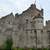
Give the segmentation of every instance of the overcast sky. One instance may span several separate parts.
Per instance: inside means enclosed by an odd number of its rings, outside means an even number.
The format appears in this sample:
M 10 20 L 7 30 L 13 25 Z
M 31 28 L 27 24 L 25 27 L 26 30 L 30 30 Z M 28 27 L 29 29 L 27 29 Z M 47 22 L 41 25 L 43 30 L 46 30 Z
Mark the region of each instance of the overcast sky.
M 29 7 L 30 7 L 31 4 L 35 2 L 35 0 L 0 0 L 0 17 L 4 16 L 12 12 L 14 13 L 14 14 L 18 12 L 19 13 L 20 13 L 25 10 Z M 44 21 L 49 20 L 50 18 L 50 0 L 36 0 L 37 9 L 38 7 L 39 9 L 42 8 L 44 9 Z

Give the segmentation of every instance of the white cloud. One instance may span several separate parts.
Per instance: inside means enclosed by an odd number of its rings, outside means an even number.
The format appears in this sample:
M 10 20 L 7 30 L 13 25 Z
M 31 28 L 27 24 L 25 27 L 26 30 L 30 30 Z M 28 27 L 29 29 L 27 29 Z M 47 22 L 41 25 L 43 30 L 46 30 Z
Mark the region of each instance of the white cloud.
M 11 12 L 18 13 L 16 12 L 20 13 L 26 9 L 30 6 L 30 4 L 34 2 L 33 0 L 0 0 L 0 9 L 3 9 L 1 10 L 0 11 L 0 16 L 7 14 L 10 12 Z

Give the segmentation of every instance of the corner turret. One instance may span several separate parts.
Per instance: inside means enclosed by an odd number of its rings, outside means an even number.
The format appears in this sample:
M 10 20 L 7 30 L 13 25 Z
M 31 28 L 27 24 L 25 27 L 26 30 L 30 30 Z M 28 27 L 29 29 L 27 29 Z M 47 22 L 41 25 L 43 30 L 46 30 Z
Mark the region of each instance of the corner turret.
M 43 29 L 43 18 L 39 13 L 38 16 L 36 16 L 33 18 L 35 22 L 35 28 L 38 29 Z

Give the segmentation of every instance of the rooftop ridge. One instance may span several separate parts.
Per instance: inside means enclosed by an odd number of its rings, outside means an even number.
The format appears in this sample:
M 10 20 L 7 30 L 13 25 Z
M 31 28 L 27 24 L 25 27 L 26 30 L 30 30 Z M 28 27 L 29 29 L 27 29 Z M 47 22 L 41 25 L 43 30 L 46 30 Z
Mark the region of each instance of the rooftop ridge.
M 23 11 L 21 14 L 17 13 L 16 12 L 15 16 L 19 16 L 26 12 L 28 13 L 32 11 L 37 10 L 39 12 L 41 12 L 42 8 L 40 11 L 37 7 L 36 9 L 36 4 L 31 4 L 29 8 Z M 12 11 L 11 13 L 7 15 L 2 17 L 2 18 L 7 16 L 12 15 L 14 16 Z

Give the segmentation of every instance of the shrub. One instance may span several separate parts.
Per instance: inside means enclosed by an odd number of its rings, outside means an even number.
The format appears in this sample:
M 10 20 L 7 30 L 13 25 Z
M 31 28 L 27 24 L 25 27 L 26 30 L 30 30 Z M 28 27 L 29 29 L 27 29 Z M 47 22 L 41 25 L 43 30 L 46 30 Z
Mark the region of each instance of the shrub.
M 44 48 L 41 50 L 48 50 L 48 48 Z
M 18 48 L 18 50 L 25 50 L 22 48 Z
M 13 43 L 12 38 L 7 38 L 7 41 L 6 39 L 4 49 L 7 50 L 12 50 L 12 47 Z
M 29 50 L 32 50 L 32 48 L 29 48 Z
M 42 48 L 37 48 L 37 50 L 42 50 Z
M 34 50 L 38 50 L 35 48 L 31 49 Z

